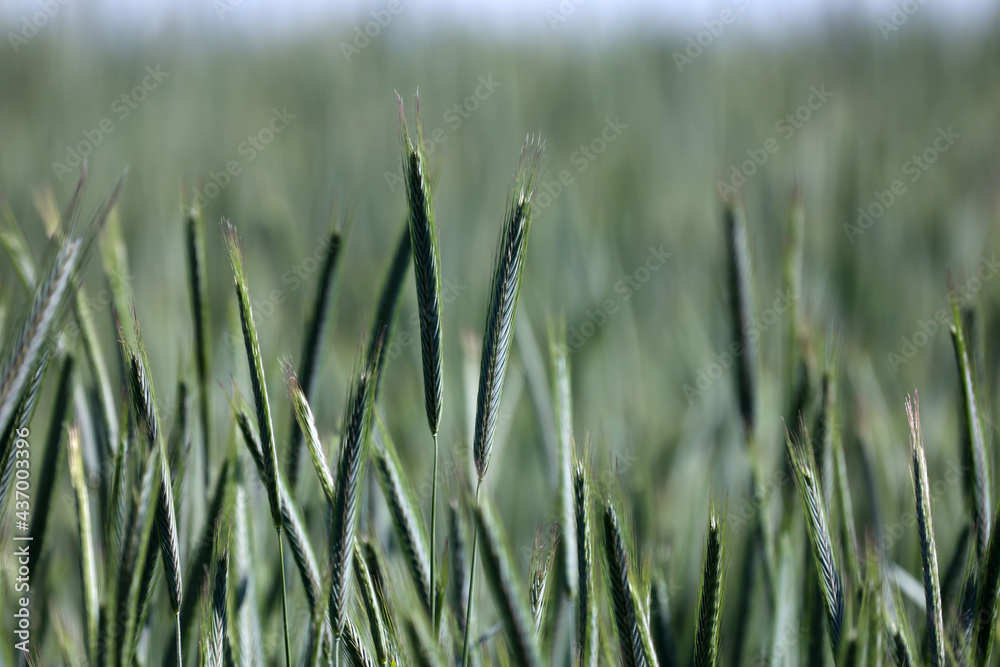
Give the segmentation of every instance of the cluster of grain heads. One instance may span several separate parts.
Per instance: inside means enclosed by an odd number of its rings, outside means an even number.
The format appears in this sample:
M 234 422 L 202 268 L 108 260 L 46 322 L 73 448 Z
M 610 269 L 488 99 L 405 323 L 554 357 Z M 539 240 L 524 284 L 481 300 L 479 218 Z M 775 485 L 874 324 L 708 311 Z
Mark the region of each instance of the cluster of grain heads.
M 669 549 L 683 541 L 692 573 L 701 555 L 700 586 L 669 591 L 666 567 L 643 570 L 661 525 L 592 478 L 586 447 L 575 452 L 569 355 L 562 320 L 550 324 L 548 366 L 523 315 L 517 341 L 541 427 L 554 530 L 541 529 L 525 573 L 510 553 L 507 527 L 481 486 L 488 472 L 514 327 L 541 147 L 530 139 L 522 151 L 498 239 L 483 338 L 463 338 L 473 486 L 460 473 L 448 512 L 446 558 L 436 558 L 437 439 L 442 407 L 440 260 L 424 151 L 401 120 L 408 217 L 388 258 L 370 331 L 356 361 L 335 448 L 321 439 L 326 398 L 309 394 L 317 382 L 343 232 L 333 220 L 297 367 L 281 364 L 293 419 L 286 452 L 278 449 L 240 241 L 230 224 L 222 224 L 233 272 L 253 400 L 249 410 L 234 390 L 230 449 L 211 448 L 208 391 L 207 267 L 200 211 L 186 213 L 184 229 L 194 334 L 194 373 L 181 366 L 172 419 L 160 419 L 154 383 L 138 326 L 127 336 L 119 324 L 123 402 L 117 407 L 80 296 L 72 296 L 94 235 L 111 213 L 109 200 L 87 226 L 78 221 L 82 186 L 64 214 L 42 212 L 52 240 L 48 259 L 36 267 L 24 240 L 0 210 L 0 239 L 28 296 L 24 309 L 6 328 L 0 355 L 0 509 L 13 490 L 14 442 L 40 405 L 51 411 L 31 521 L 33 586 L 53 588 L 51 549 L 66 521 L 54 521 L 61 473 L 67 472 L 76 510 L 70 522 L 80 564 L 77 615 L 40 600 L 40 640 L 102 667 L 181 663 L 186 656 L 206 665 L 264 665 L 274 662 L 282 639 L 287 664 L 428 665 L 480 664 L 677 665 L 685 652 L 695 665 L 788 664 L 821 664 L 834 664 L 990 665 L 1000 609 L 1000 535 L 991 501 L 988 400 L 983 391 L 981 339 L 952 289 L 952 340 L 958 373 L 966 513 L 939 578 L 929 482 L 916 398 L 908 402 L 916 532 L 890 549 L 881 541 L 894 527 L 883 516 L 867 427 L 838 429 L 840 346 L 827 342 L 826 364 L 817 363 L 797 308 L 788 337 L 789 379 L 781 408 L 796 434 L 785 433 L 787 460 L 804 512 L 785 502 L 778 535 L 768 526 L 767 452 L 757 449 L 757 412 L 765 410 L 769 373 L 757 374 L 750 236 L 741 210 L 730 202 L 725 208 L 731 332 L 737 346 L 734 411 L 742 424 L 752 471 L 753 525 L 742 542 L 733 610 L 724 611 L 727 557 L 726 514 L 711 503 L 704 545 L 667 534 Z M 429 529 L 411 482 L 408 453 L 397 449 L 375 406 L 389 336 L 412 260 L 421 333 L 423 403 L 435 446 Z M 279 564 L 268 568 L 263 547 L 252 539 L 254 520 L 248 466 L 257 468 L 279 541 Z M 802 282 L 802 206 L 794 201 L 784 279 L 797 296 Z M 368 457 L 387 509 L 360 520 Z M 192 433 L 200 417 L 204 480 L 184 486 Z M 302 445 L 308 452 L 321 496 L 295 496 Z M 859 463 L 866 477 L 859 504 L 853 504 L 847 472 Z M 283 548 L 286 541 L 303 586 L 286 586 Z M 75 342 L 59 328 L 72 304 L 82 335 Z M 477 565 L 488 587 L 484 610 L 474 610 Z M 123 272 L 124 252 L 105 252 L 105 273 Z M 307 619 L 288 627 L 295 595 L 308 604 Z M 860 559 L 854 520 L 866 527 L 869 559 Z M 129 300 L 118 285 L 112 313 L 127 312 Z M 926 613 L 926 631 L 910 632 L 910 617 Z M 917 541 L 918 537 L 924 589 L 914 577 Z M 398 424 L 397 406 L 382 406 L 388 423 Z M 156 631 L 169 613 L 175 637 Z M 0 638 L 0 664 L 16 652 Z M 753 594 L 762 558 L 765 590 Z M 55 387 L 49 404 L 43 394 L 47 376 Z M 724 612 L 736 627 L 722 634 Z M 313 550 L 320 529 L 327 547 Z M 280 594 L 283 637 L 276 623 Z M 848 373 L 845 388 L 861 385 Z
M 0 434 L 7 434 L 18 409 L 31 394 L 32 378 L 38 377 L 40 365 L 59 327 L 79 283 L 95 239 L 116 201 L 124 176 L 118 182 L 111 194 L 102 201 L 88 223 L 78 222 L 85 177 L 81 177 L 65 217 L 62 233 L 53 238 L 48 260 L 40 272 L 31 295 L 14 318 L 5 328 L 4 344 L 0 351 Z
M 477 476 L 476 499 L 489 466 L 517 306 L 532 214 L 532 200 L 544 145 L 530 136 L 522 149 L 515 174 L 497 245 L 483 341 L 473 445 L 473 457 Z M 478 521 L 473 537 L 463 652 L 463 665 L 468 664 L 470 626 L 475 578 L 478 532 Z
M 223 234 L 234 276 L 234 283 L 238 301 L 245 348 L 249 367 L 260 441 L 262 446 L 264 479 L 274 527 L 278 537 L 282 584 L 282 606 L 286 665 L 291 665 L 287 612 L 287 595 L 285 583 L 282 531 L 283 523 L 279 490 L 278 461 L 263 363 L 253 316 L 249 288 L 244 266 L 243 249 L 235 228 L 225 218 L 222 224 Z

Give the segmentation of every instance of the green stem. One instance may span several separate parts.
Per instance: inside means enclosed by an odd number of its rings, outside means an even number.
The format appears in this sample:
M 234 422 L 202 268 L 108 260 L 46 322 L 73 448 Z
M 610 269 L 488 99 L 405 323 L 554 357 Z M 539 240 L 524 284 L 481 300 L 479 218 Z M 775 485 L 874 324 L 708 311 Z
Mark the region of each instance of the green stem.
M 292 663 L 290 657 L 289 631 L 288 626 L 285 569 L 283 554 L 283 540 L 280 525 L 277 530 L 278 534 L 279 550 L 279 558 L 281 573 L 282 607 L 284 640 L 284 644 L 286 663 L 286 667 L 291 667 Z
M 178 667 L 182 667 L 182 655 L 181 632 L 180 615 L 179 611 L 175 613 L 176 629 L 176 639 L 177 661 Z
M 340 649 L 341 639 L 340 635 L 338 635 L 335 642 L 335 666 L 340 667 Z
M 478 532 L 478 523 L 473 522 L 473 540 L 472 547 L 469 585 L 467 603 L 462 659 L 462 666 L 465 667 L 469 664 L 469 643 L 471 620 L 471 615 L 476 567 Z M 477 482 L 476 493 L 476 504 L 478 507 L 479 495 L 482 479 Z
M 437 433 L 433 433 L 434 447 L 431 509 L 430 518 L 430 597 L 431 621 L 436 632 L 437 630 L 436 617 L 436 602 L 435 571 L 436 551 L 435 547 L 436 539 L 436 509 L 437 505 L 436 498 L 437 494 L 438 444 L 438 438 Z
M 771 599 L 775 604 L 778 598 L 776 557 L 771 539 L 774 533 L 769 510 L 769 504 L 770 498 L 767 494 L 767 487 L 762 483 L 763 475 L 758 465 L 758 454 L 754 430 L 747 428 L 744 433 L 751 470 L 751 491 L 752 497 L 757 498 L 759 493 L 761 499 L 755 520 L 755 530 L 759 535 L 763 548 L 765 583 Z
M 576 632 L 576 620 L 574 616 L 575 607 L 574 602 L 574 598 L 568 597 L 563 598 L 569 603 L 566 606 L 569 616 L 568 633 L 569 645 L 568 656 L 568 663 L 571 667 L 574 663 L 574 657 L 576 653 L 576 645 L 577 641 Z M 578 591 L 577 595 L 581 594 Z

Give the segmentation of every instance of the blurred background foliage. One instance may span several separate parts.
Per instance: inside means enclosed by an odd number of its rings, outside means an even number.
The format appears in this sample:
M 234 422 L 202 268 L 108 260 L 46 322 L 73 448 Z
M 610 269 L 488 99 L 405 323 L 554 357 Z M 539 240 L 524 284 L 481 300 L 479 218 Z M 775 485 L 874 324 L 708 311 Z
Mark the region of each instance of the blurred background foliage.
M 738 515 L 747 501 L 748 473 L 730 369 L 702 384 L 730 343 L 719 186 L 771 137 L 778 147 L 738 191 L 747 211 L 760 311 L 783 289 L 781 264 L 792 192 L 801 187 L 805 219 L 805 266 L 800 304 L 821 358 L 835 344 L 842 350 L 841 419 L 860 537 L 872 530 L 858 438 L 872 446 L 877 494 L 888 522 L 912 507 L 903 395 L 919 388 L 932 484 L 959 455 L 957 377 L 951 344 L 944 326 L 901 365 L 891 361 L 946 302 L 946 270 L 962 285 L 995 255 L 1000 214 L 1000 24 L 941 31 L 919 16 L 885 39 L 872 22 L 849 21 L 782 37 L 724 34 L 679 71 L 674 54 L 686 49 L 686 34 L 639 33 L 618 39 L 588 40 L 585 34 L 487 38 L 450 29 L 412 28 L 404 13 L 349 59 L 341 46 L 355 37 L 350 25 L 322 25 L 286 41 L 176 29 L 149 40 L 119 40 L 53 23 L 16 52 L 0 44 L 0 194 L 40 255 L 46 236 L 34 203 L 45 187 L 64 205 L 80 173 L 56 167 L 108 117 L 113 125 L 89 155 L 90 205 L 129 167 L 118 211 L 131 269 L 127 281 L 141 322 L 162 409 L 172 403 L 178 370 L 193 367 L 192 334 L 179 208 L 237 161 L 240 172 L 206 202 L 214 382 L 249 387 L 229 269 L 216 223 L 225 215 L 242 233 L 279 435 L 287 433 L 291 416 L 277 369 L 281 356 L 297 356 L 318 273 L 311 261 L 337 202 L 342 220 L 353 211 L 335 290 L 334 311 L 313 404 L 322 431 L 330 435 L 339 423 L 348 379 L 404 216 L 396 90 L 411 115 L 418 108 L 431 152 L 443 277 L 456 295 L 444 309 L 443 469 L 454 455 L 463 466 L 469 431 L 462 342 L 482 336 L 492 255 L 514 166 L 525 135 L 537 132 L 547 141 L 542 186 L 551 203 L 537 211 L 528 251 L 519 326 L 529 325 L 543 351 L 548 318 L 563 313 L 569 326 L 577 445 L 586 445 L 605 486 L 617 477 L 635 501 L 634 520 L 652 563 L 666 558 L 678 609 L 694 610 L 710 489 Z M 555 471 L 540 428 L 520 331 L 503 403 L 503 438 L 488 481 L 525 569 L 533 532 L 553 521 Z M 380 407 L 419 491 L 426 491 L 431 462 L 423 415 L 415 292 L 408 282 L 394 334 Z M 782 470 L 782 427 L 790 314 L 761 329 L 760 446 L 770 471 Z M 995 443 L 1000 283 L 987 279 L 974 296 L 983 316 L 986 434 Z M 960 485 L 951 485 L 933 508 L 943 568 L 964 516 Z M 51 546 L 68 573 L 76 572 L 69 479 L 64 475 Z M 107 360 L 117 356 L 111 311 L 99 301 L 104 279 L 93 261 L 87 284 Z M 856 239 L 844 230 L 898 178 L 907 189 Z M 912 183 L 904 166 L 949 127 L 961 137 Z M 809 99 L 813 86 L 833 93 L 790 137 L 777 124 Z M 169 74 L 125 115 L 115 101 L 141 83 L 151 67 Z M 11 310 L 25 298 L 6 255 L 0 262 L 0 302 Z M 890 555 L 913 574 L 920 574 L 917 533 L 908 529 Z M 276 110 L 288 117 L 288 125 L 250 159 L 244 142 L 269 124 Z M 230 427 L 222 389 L 213 394 L 216 442 L 220 449 Z M 314 476 L 306 472 L 299 498 L 314 515 L 322 505 Z M 580 151 L 602 136 L 610 121 L 621 130 L 592 161 Z M 652 248 L 670 257 L 638 283 Z M 258 554 L 275 549 L 261 525 Z M 262 488 L 255 484 L 252 507 L 264 508 Z

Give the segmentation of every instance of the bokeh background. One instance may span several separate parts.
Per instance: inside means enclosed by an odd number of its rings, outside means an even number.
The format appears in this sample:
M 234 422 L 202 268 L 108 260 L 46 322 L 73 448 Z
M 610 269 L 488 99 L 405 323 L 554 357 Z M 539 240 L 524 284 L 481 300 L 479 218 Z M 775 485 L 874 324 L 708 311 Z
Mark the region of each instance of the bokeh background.
M 705 520 L 711 490 L 737 514 L 747 499 L 748 471 L 733 387 L 733 368 L 723 363 L 730 336 L 720 191 L 731 185 L 747 211 L 761 325 L 760 445 L 769 469 L 780 470 L 790 311 L 765 314 L 783 292 L 782 265 L 792 194 L 800 191 L 806 227 L 802 292 L 788 299 L 801 308 L 822 357 L 833 346 L 841 351 L 841 418 L 861 536 L 872 500 L 863 480 L 861 438 L 866 442 L 887 522 L 912 504 L 903 403 L 905 392 L 919 388 L 933 483 L 958 456 L 957 376 L 948 331 L 926 325 L 945 304 L 948 269 L 982 312 L 984 411 L 995 414 L 999 281 L 994 281 L 1000 201 L 1000 15 L 988 0 L 829 3 L 744 0 L 692 3 L 576 1 L 464 3 L 402 1 L 337 5 L 219 0 L 173 3 L 4 0 L 0 12 L 0 195 L 40 255 L 46 235 L 35 205 L 48 187 L 65 204 L 88 154 L 90 208 L 128 166 L 119 212 L 131 272 L 124 279 L 134 297 L 162 407 L 171 405 L 178 369 L 191 371 L 193 342 L 179 205 L 200 196 L 207 222 L 214 381 L 249 388 L 238 328 L 230 271 L 216 223 L 227 216 L 242 233 L 279 434 L 287 433 L 290 415 L 278 369 L 279 358 L 297 355 L 318 276 L 313 259 L 334 209 L 352 221 L 335 285 L 334 309 L 313 405 L 322 432 L 337 428 L 353 363 L 404 217 L 397 91 L 412 125 L 418 108 L 429 146 L 445 288 L 443 459 L 465 465 L 469 429 L 468 350 L 482 334 L 493 251 L 514 167 L 526 134 L 541 134 L 547 145 L 522 292 L 518 338 L 504 395 L 501 433 L 488 482 L 525 569 L 534 532 L 553 521 L 555 475 L 540 413 L 532 337 L 545 359 L 547 321 L 563 314 L 570 329 L 575 431 L 608 486 L 619 482 L 636 501 L 633 519 L 654 560 L 666 559 L 678 608 L 694 610 Z M 420 494 L 430 472 L 412 280 L 404 292 L 380 406 Z M 963 510 L 960 485 L 952 485 L 933 505 L 940 548 L 949 556 Z M 108 360 L 116 358 L 115 337 L 98 262 L 93 261 L 87 285 Z M 75 572 L 70 490 L 66 478 L 53 529 L 64 535 L 66 570 Z M 12 309 L 25 298 L 5 255 L 0 260 L 0 302 Z M 919 576 L 917 534 L 910 529 L 894 548 L 894 559 Z M 262 555 L 272 549 L 262 488 L 254 484 Z M 230 429 L 221 388 L 213 397 L 217 443 Z M 303 505 L 316 514 L 322 500 L 312 474 L 304 474 Z

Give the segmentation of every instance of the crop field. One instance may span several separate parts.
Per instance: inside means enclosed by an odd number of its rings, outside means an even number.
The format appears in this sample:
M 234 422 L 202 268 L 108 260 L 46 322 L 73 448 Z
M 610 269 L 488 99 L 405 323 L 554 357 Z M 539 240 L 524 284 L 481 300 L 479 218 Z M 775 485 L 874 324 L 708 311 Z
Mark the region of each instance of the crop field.
M 580 3 L 545 3 L 532 32 L 484 34 L 419 21 L 408 2 L 381 3 L 352 24 L 319 23 L 292 36 L 260 38 L 232 27 L 240 2 L 205 3 L 205 26 L 171 26 L 130 40 L 54 0 L 37 14 L 5 16 L 0 65 L 0 666 L 31 665 L 645 665 L 1000 665 L 996 631 L 1000 606 L 1000 344 L 1000 14 L 971 26 L 939 25 L 929 4 L 906 13 L 854 17 L 778 36 L 741 26 L 745 0 L 691 30 L 588 34 Z

